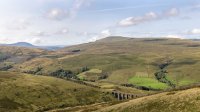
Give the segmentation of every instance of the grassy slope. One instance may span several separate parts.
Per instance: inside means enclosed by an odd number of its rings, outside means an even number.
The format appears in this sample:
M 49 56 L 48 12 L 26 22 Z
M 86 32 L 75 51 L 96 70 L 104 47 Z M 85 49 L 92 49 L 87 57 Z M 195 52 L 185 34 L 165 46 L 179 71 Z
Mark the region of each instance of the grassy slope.
M 32 55 L 30 54 L 34 55 L 32 54 L 36 55 L 39 55 L 44 53 L 48 51 L 46 51 L 41 49 L 33 48 L 19 47 L 5 46 L 0 46 L 0 51 L 3 53 L 8 53 L 18 55 L 23 55 L 21 54 L 26 55 Z
M 26 74 L 23 74 L 11 72 L 0 72 L 0 111 L 7 111 L 5 112 L 14 111 L 28 111 L 45 110 L 66 107 L 73 107 L 73 106 L 89 104 L 100 102 L 108 101 L 112 101 L 113 99 L 114 98 L 109 95 L 101 92 L 100 90 L 75 83 L 68 81 L 60 79 L 50 77 L 42 76 L 34 76 Z
M 83 72 L 79 74 L 78 73 L 78 77 L 82 80 L 84 79 L 91 80 L 98 80 L 99 76 L 100 73 L 101 75 L 102 71 L 103 70 L 95 69 L 91 69 L 91 70 L 84 72 Z
M 154 73 L 157 71 L 157 67 L 152 64 L 161 58 L 170 57 L 174 59 L 173 63 L 168 68 L 169 74 L 169 78 L 173 80 L 178 85 L 184 85 L 189 83 L 198 82 L 200 81 L 199 73 L 200 73 L 198 69 L 200 65 L 199 58 L 200 60 L 200 47 L 190 47 L 193 45 L 199 45 L 200 43 L 189 40 L 173 39 L 135 39 L 115 37 L 111 37 L 92 43 L 84 44 L 65 48 L 63 51 L 68 51 L 76 49 L 82 50 L 78 56 L 62 60 L 62 64 L 65 69 L 76 69 L 82 66 L 87 66 L 91 68 L 98 68 L 102 70 L 110 73 L 110 77 L 106 80 L 110 82 L 121 83 L 127 83 L 129 79 L 136 75 L 138 71 L 139 72 L 149 73 L 150 77 L 154 77 Z M 77 61 L 79 63 L 77 66 Z M 149 68 L 147 71 L 147 66 Z
M 96 42 L 79 45 L 68 47 L 56 52 L 68 52 L 80 49 L 81 51 L 76 53 L 69 56 L 65 55 L 58 58 L 53 58 L 45 57 L 45 62 L 43 58 L 33 59 L 29 61 L 22 64 L 19 64 L 14 67 L 14 70 L 23 71 L 30 70 L 39 66 L 43 66 L 42 73 L 46 74 L 60 68 L 65 68 L 63 69 L 75 71 L 85 66 L 87 66 L 92 69 L 99 69 L 109 73 L 109 77 L 104 81 L 111 82 L 121 84 L 126 83 L 139 72 L 146 74 L 149 73 L 150 77 L 154 77 L 154 73 L 159 69 L 151 63 L 154 63 L 161 58 L 170 57 L 174 59 L 173 63 L 168 68 L 169 74 L 169 78 L 179 85 L 183 85 L 186 84 L 200 81 L 200 76 L 198 75 L 200 72 L 199 68 L 200 64 L 200 47 L 198 46 L 200 43 L 189 40 L 173 39 L 136 39 L 117 37 L 109 37 Z
M 169 75 L 168 78 L 179 85 L 183 85 L 200 81 L 199 71 L 200 61 L 200 47 L 198 46 L 200 43 L 189 40 L 171 39 L 135 39 L 115 37 L 116 38 L 111 37 L 92 43 L 84 44 L 65 48 L 61 51 L 51 52 L 42 51 L 38 49 L 33 50 L 24 48 L 20 48 L 24 53 L 19 52 L 20 50 L 13 48 L 4 48 L 0 47 L 0 52 L 14 52 L 17 57 L 31 56 L 33 53 L 40 56 L 24 62 L 17 63 L 12 70 L 17 72 L 32 70 L 39 66 L 43 68 L 41 72 L 45 75 L 57 69 L 62 68 L 75 71 L 85 66 L 87 66 L 92 69 L 99 69 L 108 73 L 110 73 L 108 79 L 95 82 L 94 84 L 99 85 L 107 90 L 117 89 L 118 90 L 130 93 L 144 93 L 144 91 L 137 90 L 133 88 L 132 89 L 119 86 L 118 84 L 127 83 L 129 81 L 134 84 L 141 83 L 141 85 L 150 86 L 152 85 L 152 81 L 142 80 L 145 78 L 135 80 L 134 78 L 139 74 L 142 76 L 149 73 L 149 77 L 153 79 L 154 75 L 153 74 L 158 70 L 154 63 L 161 58 L 166 57 L 170 57 L 174 59 L 173 63 L 168 68 Z M 26 75 L 8 72 L 0 72 L 0 111 L 12 111 L 20 108 L 25 111 L 56 108 L 63 107 L 94 103 L 95 102 L 101 102 L 103 93 L 98 90 L 92 88 L 66 81 L 49 77 Z M 141 100 L 137 99 L 129 102 L 142 102 L 136 110 L 140 111 L 145 108 L 150 109 L 154 109 L 153 107 L 159 105 L 156 108 L 161 109 L 170 105 L 174 108 L 178 109 L 179 108 L 172 104 L 178 104 L 178 102 L 183 102 L 178 96 L 185 93 L 191 93 L 193 97 L 188 97 L 195 105 L 190 106 L 190 101 L 185 103 L 189 105 L 186 109 L 190 107 L 195 109 L 199 101 L 193 100 L 200 98 L 195 94 L 196 92 L 187 90 L 179 93 L 181 94 L 168 93 L 173 95 L 160 94 L 153 96 L 153 101 L 149 96 Z M 79 49 L 82 51 L 74 54 L 66 55 L 64 53 Z M 130 108 L 122 108 L 122 111 L 128 111 L 134 109 L 134 103 L 133 108 L 131 107 L 132 103 L 130 103 Z M 156 85 L 156 89 L 159 84 L 153 81 L 153 85 Z M 175 98 L 172 102 L 168 102 L 168 99 L 172 99 Z M 117 105 L 113 107 L 120 110 Z M 158 97 L 163 97 L 163 99 L 159 100 Z M 183 95 L 183 98 L 190 95 Z M 9 63 L 11 60 L 5 60 Z M 193 89 L 198 92 L 198 89 Z M 148 101 L 144 102 L 146 98 Z M 163 105 L 160 105 L 161 101 Z M 13 51 L 18 51 L 17 53 Z
M 150 96 L 140 98 L 128 101 L 129 102 L 126 102 L 111 106 L 98 111 L 96 112 L 199 112 L 200 110 L 200 106 L 199 108 L 200 102 L 200 88 L 192 88 L 194 89 L 190 89 L 181 91 L 167 92 Z
M 0 69 L 3 70 L 7 70 L 5 69 L 9 66 L 15 66 L 17 64 L 21 64 L 32 59 L 36 57 L 40 57 L 39 56 L 51 53 L 51 52 L 39 49 L 33 48 L 18 47 L 6 46 L 0 46 Z
M 53 59 L 44 57 L 40 58 L 35 58 L 29 61 L 27 61 L 21 64 L 21 63 L 14 66 L 15 67 L 10 70 L 17 72 L 15 71 L 20 72 L 34 71 L 38 68 L 36 67 L 42 67 L 43 69 L 41 70 L 41 74 L 46 75 L 57 70 L 57 69 L 61 68 L 61 65 L 60 65 L 58 60 L 57 59 Z

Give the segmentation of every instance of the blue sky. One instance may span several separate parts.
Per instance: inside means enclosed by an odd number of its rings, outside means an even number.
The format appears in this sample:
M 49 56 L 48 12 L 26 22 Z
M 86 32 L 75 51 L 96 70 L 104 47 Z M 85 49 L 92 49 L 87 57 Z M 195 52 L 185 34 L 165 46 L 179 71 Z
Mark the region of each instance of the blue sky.
M 38 45 L 68 45 L 77 44 L 94 41 L 110 36 L 125 36 L 139 38 L 144 37 L 148 38 L 152 37 L 189 38 L 200 38 L 200 24 L 199 20 L 200 16 L 200 0 L 0 0 L 0 43 L 11 43 L 23 41 Z

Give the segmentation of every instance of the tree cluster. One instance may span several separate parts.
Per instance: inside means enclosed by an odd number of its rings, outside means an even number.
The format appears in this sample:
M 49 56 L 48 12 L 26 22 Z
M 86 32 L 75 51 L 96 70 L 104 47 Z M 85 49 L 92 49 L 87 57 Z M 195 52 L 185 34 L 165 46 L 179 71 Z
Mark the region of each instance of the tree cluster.
M 73 72 L 69 70 L 58 69 L 60 70 L 56 70 L 56 71 L 51 73 L 50 75 L 55 77 L 62 78 L 66 78 L 70 79 L 71 78 L 75 79 L 78 77 L 74 74 L 73 73 Z
M 163 83 L 165 83 L 174 88 L 176 85 L 171 82 L 171 81 L 166 78 L 168 77 L 166 77 L 168 73 L 166 69 L 172 62 L 173 60 L 169 58 L 165 58 L 164 61 L 163 61 L 158 64 L 159 70 L 160 71 L 158 71 L 154 74 L 157 80 Z

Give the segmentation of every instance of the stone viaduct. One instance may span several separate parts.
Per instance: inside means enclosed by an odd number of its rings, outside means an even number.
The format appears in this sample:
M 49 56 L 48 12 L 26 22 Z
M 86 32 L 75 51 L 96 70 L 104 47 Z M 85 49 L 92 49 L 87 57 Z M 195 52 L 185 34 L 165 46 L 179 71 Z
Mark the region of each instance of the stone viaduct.
M 144 96 L 145 95 L 139 94 L 125 93 L 118 91 L 114 90 L 113 92 L 112 90 L 112 95 L 119 100 L 123 100 L 132 99 Z

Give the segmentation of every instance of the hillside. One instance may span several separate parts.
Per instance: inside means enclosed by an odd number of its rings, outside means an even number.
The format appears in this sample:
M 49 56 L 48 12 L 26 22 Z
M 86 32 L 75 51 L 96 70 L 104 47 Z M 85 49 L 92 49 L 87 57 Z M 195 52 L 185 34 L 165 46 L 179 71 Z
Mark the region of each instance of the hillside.
M 9 53 L 15 55 L 13 54 L 18 55 L 32 55 L 30 54 L 35 55 L 43 54 L 45 50 L 34 48 L 21 47 L 13 46 L 0 46 L 0 52 L 3 53 Z
M 10 69 L 15 65 L 18 64 L 22 64 L 22 63 L 32 59 L 38 57 L 42 55 L 49 54 L 50 52 L 44 50 L 33 48 L 20 47 L 8 46 L 0 46 L 0 70 L 4 70 L 3 71 Z
M 199 75 L 200 57 L 200 45 L 199 41 L 166 38 L 162 39 L 154 38 L 141 38 L 109 37 L 104 39 L 89 43 L 68 47 L 55 51 L 50 51 L 33 48 L 20 47 L 2 46 L 0 48 L 1 58 L 0 67 L 2 72 L 0 72 L 0 104 L 1 102 L 0 111 L 10 110 L 8 111 L 39 111 L 59 109 L 69 110 L 73 111 L 82 109 L 89 110 L 93 107 L 96 107 L 91 110 L 96 110 L 104 106 L 108 106 L 114 103 L 117 103 L 115 98 L 110 93 L 113 91 L 118 91 L 123 93 L 145 95 L 158 92 L 158 91 L 195 83 L 199 83 L 200 79 Z M 199 88 L 172 93 L 164 93 L 146 97 L 130 101 L 130 105 L 126 108 L 120 108 L 119 111 L 129 111 L 129 106 L 134 108 L 138 111 L 141 111 L 143 105 L 139 108 L 135 108 L 133 102 L 140 102 L 148 109 L 155 109 L 151 107 L 160 104 L 158 108 L 167 107 L 172 104 L 176 104 L 175 100 L 178 100 L 178 96 L 183 94 L 185 98 L 184 93 L 193 95 L 190 100 L 194 101 L 196 92 L 191 93 L 194 90 L 198 92 Z M 69 79 L 71 78 L 95 86 L 101 87 L 99 88 L 93 88 L 93 87 L 75 83 L 64 79 Z M 173 99 L 172 102 L 163 103 L 163 101 L 167 101 L 168 98 Z M 163 97 L 162 101 L 159 100 L 158 97 Z M 194 104 L 191 108 L 197 109 Z M 155 104 L 151 99 L 152 97 L 155 101 Z M 184 100 L 179 99 L 181 100 L 178 102 L 184 102 Z M 142 102 L 147 98 L 147 102 Z M 114 108 L 108 107 L 109 110 Z M 161 101 L 164 105 L 160 105 Z M 114 106 L 118 109 L 118 105 Z M 108 101 L 111 103 L 104 103 Z M 190 102 L 185 103 L 190 104 Z M 124 105 L 123 103 L 119 105 Z
M 6 71 L 7 70 L 11 69 L 16 66 L 30 61 L 31 60 L 37 60 L 41 58 L 48 58 L 48 59 L 60 57 L 64 55 L 65 55 L 69 54 L 65 52 L 58 52 L 45 50 L 37 48 L 22 47 L 12 46 L 0 46 L 0 70 Z M 25 67 L 29 67 L 32 65 L 29 65 Z M 21 69 L 23 68 L 18 68 Z M 38 64 L 40 64 L 39 62 Z M 16 69 L 15 71 L 17 71 Z
M 16 73 L 12 72 L 0 72 L 0 111 L 3 112 L 11 112 L 16 111 L 14 112 L 29 111 L 40 111 L 49 110 L 57 108 L 71 107 L 75 106 L 82 105 L 97 103 L 111 101 L 115 101 L 115 100 L 111 95 L 103 93 L 101 90 L 87 86 L 64 80 L 50 77 L 42 76 L 35 76 L 27 74 Z
M 0 112 L 200 112 L 200 22 L 198 22 L 200 17 L 200 0 L 113 0 L 0 0 Z
M 110 37 L 91 43 L 84 44 L 65 48 L 61 51 L 66 51 L 81 50 L 77 53 L 78 55 L 74 57 L 62 60 L 62 64 L 65 69 L 76 69 L 82 66 L 87 66 L 90 68 L 97 68 L 104 71 L 109 72 L 109 77 L 105 80 L 118 83 L 127 83 L 128 81 L 132 82 L 131 79 L 134 79 L 134 76 L 150 77 L 154 78 L 154 73 L 158 71 L 158 64 L 168 59 L 174 60 L 170 65 L 169 65 L 167 69 L 169 73 L 168 78 L 172 79 L 178 85 L 183 85 L 191 83 L 200 81 L 199 72 L 198 68 L 200 65 L 199 61 L 200 43 L 192 40 L 176 39 L 165 38 L 163 39 L 154 38 L 146 39 L 127 38 L 119 37 Z M 76 62 L 80 62 L 77 66 Z
M 200 105 L 200 88 L 194 88 L 192 89 L 184 90 L 180 91 L 176 91 L 168 92 L 163 93 L 145 97 L 140 98 L 132 100 L 122 103 L 110 106 L 110 107 L 103 108 L 102 110 L 96 111 L 97 112 L 199 112 L 200 110 L 199 103 Z
M 159 71 L 159 66 L 170 60 L 172 61 L 169 66 L 166 67 L 167 73 L 168 71 L 167 79 L 178 86 L 199 82 L 200 80 L 199 74 L 200 72 L 198 69 L 200 65 L 199 58 L 200 60 L 200 43 L 197 41 L 181 39 L 165 38 L 145 38 L 136 38 L 114 37 L 109 37 L 104 39 L 89 43 L 67 47 L 57 51 L 52 52 L 55 55 L 47 55 L 29 60 L 23 63 L 17 64 L 10 70 L 15 71 L 27 72 L 28 71 L 37 70 L 38 67 L 43 68 L 37 74 L 51 74 L 52 72 L 60 69 L 69 70 L 75 73 L 79 72 L 82 68 L 87 66 L 90 69 L 98 69 L 102 71 L 102 74 L 106 74 L 109 76 L 99 82 L 105 82 L 113 84 L 124 84 L 128 83 L 136 85 L 141 86 L 149 87 L 157 89 L 165 89 L 170 87 L 165 84 L 159 83 L 155 78 L 154 74 Z M 99 79 L 98 75 L 93 77 L 93 76 L 88 74 L 85 78 L 91 80 L 95 79 L 95 80 Z

